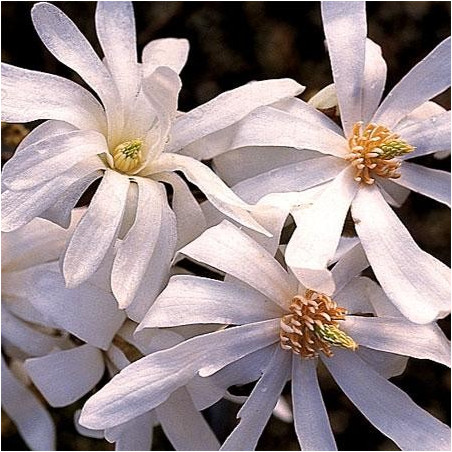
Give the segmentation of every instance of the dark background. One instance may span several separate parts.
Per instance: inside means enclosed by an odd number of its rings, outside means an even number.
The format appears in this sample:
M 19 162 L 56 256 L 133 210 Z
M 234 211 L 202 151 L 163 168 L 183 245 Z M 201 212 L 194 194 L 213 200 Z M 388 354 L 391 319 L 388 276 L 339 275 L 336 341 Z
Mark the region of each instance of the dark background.
M 318 2 L 135 2 L 139 54 L 146 43 L 153 39 L 165 37 L 184 37 L 190 41 L 191 48 L 188 62 L 181 75 L 184 83 L 178 107 L 184 112 L 223 92 L 253 80 L 286 77 L 292 78 L 308 87 L 301 97 L 306 100 L 332 81 L 328 59 L 324 47 L 324 39 Z M 391 87 L 443 39 L 450 35 L 450 2 L 369 2 L 367 6 L 369 37 L 381 45 L 388 67 L 387 88 Z M 78 77 L 54 58 L 44 47 L 34 31 L 29 14 L 33 2 L 8 2 L 2 1 L 2 61 L 22 67 L 61 75 L 83 84 Z M 320 369 L 322 389 L 339 450 L 396 450 L 395 445 L 374 429 L 348 401 L 328 375 Z M 441 205 L 417 194 L 411 194 L 404 206 L 397 212 L 420 246 L 450 266 L 450 210 Z M 443 421 L 450 422 L 450 373 L 445 367 L 427 361 L 411 360 L 404 375 L 393 380 L 421 406 Z M 72 426 L 72 414 L 80 403 L 67 408 L 52 410 L 58 431 L 58 449 L 63 450 L 113 450 L 113 446 L 104 441 L 87 439 L 76 435 Z M 295 450 L 299 448 L 292 425 L 272 418 L 257 447 L 262 450 Z M 58 6 L 73 19 L 99 52 L 94 27 L 95 2 L 57 2 Z M 210 409 L 206 414 L 222 440 L 235 424 L 235 406 L 224 401 L 222 407 Z M 2 450 L 22 450 L 26 448 L 11 422 L 2 414 Z M 439 161 L 430 156 L 417 160 L 430 167 L 449 170 L 450 158 Z M 156 428 L 153 450 L 172 449 L 160 430 Z M 443 107 L 450 108 L 450 91 L 436 99 Z M 441 325 L 450 338 L 449 320 L 443 320 Z M 9 147 L 3 146 L 2 158 L 10 157 Z

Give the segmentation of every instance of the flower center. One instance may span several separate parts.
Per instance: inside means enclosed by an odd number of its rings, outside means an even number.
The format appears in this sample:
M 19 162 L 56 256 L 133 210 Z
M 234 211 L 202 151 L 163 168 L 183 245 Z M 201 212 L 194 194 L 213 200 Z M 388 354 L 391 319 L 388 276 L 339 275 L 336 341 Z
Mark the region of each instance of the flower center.
M 141 149 L 143 141 L 139 139 L 135 139 L 128 141 L 124 142 L 117 146 L 111 153 L 114 161 L 115 168 L 122 172 L 127 173 L 134 170 L 141 162 L 142 155 L 141 153 Z
M 346 310 L 338 306 L 329 296 L 307 289 L 304 296 L 298 295 L 294 297 L 289 308 L 290 313 L 281 318 L 280 327 L 280 344 L 283 349 L 290 350 L 304 358 L 316 358 L 321 350 L 328 357 L 333 356 L 331 345 L 349 349 L 356 350 L 358 346 L 352 338 L 339 329 L 337 320 L 345 320 Z
M 345 158 L 357 169 L 354 178 L 357 182 L 363 182 L 367 184 L 373 184 L 375 180 L 372 176 L 377 175 L 381 177 L 395 179 L 400 177 L 398 170 L 402 162 L 397 157 L 412 152 L 415 148 L 399 138 L 399 136 L 383 126 L 371 123 L 362 128 L 363 122 L 358 122 L 353 126 L 352 135 L 349 140 L 349 147 L 351 151 Z

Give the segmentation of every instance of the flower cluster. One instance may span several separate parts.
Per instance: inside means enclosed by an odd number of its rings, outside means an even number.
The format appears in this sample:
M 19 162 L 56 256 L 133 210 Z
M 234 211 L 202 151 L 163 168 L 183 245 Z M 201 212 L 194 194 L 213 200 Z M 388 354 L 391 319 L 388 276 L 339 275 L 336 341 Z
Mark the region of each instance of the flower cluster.
M 272 413 L 293 422 L 301 450 L 337 450 L 316 373 L 322 365 L 367 420 L 403 450 L 450 450 L 450 429 L 388 380 L 404 372 L 408 358 L 427 359 L 450 367 L 450 343 L 436 322 L 450 313 L 450 269 L 420 248 L 390 206 L 401 207 L 411 190 L 450 206 L 450 175 L 406 160 L 450 149 L 450 113 L 431 100 L 450 86 L 450 39 L 446 39 L 408 73 L 381 101 L 386 82 L 386 65 L 379 46 L 367 37 L 364 2 L 322 2 L 322 17 L 334 82 L 305 103 L 297 97 L 305 88 L 291 79 L 255 81 L 224 93 L 186 113 L 179 110 L 180 73 L 188 57 L 189 43 L 184 39 L 166 38 L 149 42 L 138 59 L 133 7 L 131 2 L 98 2 L 95 19 L 96 32 L 104 57 L 100 57 L 72 21 L 57 6 L 40 2 L 31 9 L 34 27 L 49 52 L 83 79 L 89 89 L 58 76 L 2 64 L 2 121 L 17 123 L 45 120 L 21 141 L 3 171 L 2 234 L 2 406 L 32 450 L 54 450 L 55 428 L 46 406 L 65 407 L 80 399 L 83 403 L 74 420 L 78 433 L 115 442 L 117 450 L 151 450 L 153 427 L 159 424 L 176 450 L 254 450 Z M 201 412 L 224 399 L 241 405 L 236 426 L 221 443 Z M 255 384 L 245 397 L 231 394 L 231 387 Z M 76 207 L 84 192 L 92 193 L 88 206 Z M 292 404 L 290 408 L 282 394 L 290 380 Z M 344 222 L 350 212 L 353 226 L 344 235 Z M 203 200 L 192 190 L 195 185 L 204 196 Z

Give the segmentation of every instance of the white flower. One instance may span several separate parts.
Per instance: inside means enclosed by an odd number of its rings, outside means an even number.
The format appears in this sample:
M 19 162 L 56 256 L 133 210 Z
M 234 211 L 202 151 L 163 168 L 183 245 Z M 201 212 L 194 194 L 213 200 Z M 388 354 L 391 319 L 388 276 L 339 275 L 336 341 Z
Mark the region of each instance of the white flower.
M 241 125 L 235 125 L 235 136 L 225 130 L 209 140 L 209 153 L 199 153 L 199 158 L 212 158 L 229 149 L 239 149 L 231 157 L 217 158 L 216 167 L 226 180 L 230 181 L 225 172 L 236 174 L 234 191 L 248 202 L 255 202 L 262 196 L 271 192 L 290 192 L 316 189 L 319 195 L 311 209 L 299 211 L 294 215 L 298 226 L 288 246 L 286 260 L 308 286 L 321 290 L 331 289 L 333 282 L 325 266 L 336 249 L 347 213 L 350 207 L 356 230 L 379 282 L 389 297 L 403 314 L 414 322 L 425 323 L 449 313 L 450 287 L 450 273 L 447 267 L 419 248 L 387 203 L 400 206 L 411 189 L 450 206 L 450 173 L 424 167 L 405 160 L 450 148 L 450 112 L 433 106 L 427 101 L 450 87 L 450 39 L 444 40 L 397 84 L 378 107 L 386 80 L 386 66 L 379 47 L 367 38 L 364 2 L 322 2 L 322 13 L 343 130 L 327 117 L 299 99 L 279 103 L 273 107 L 263 107 L 250 114 Z M 261 156 L 266 163 L 259 165 L 260 175 L 254 168 L 249 180 L 240 158 L 250 151 L 247 161 L 255 161 Z M 292 151 L 270 152 L 268 146 L 279 146 L 299 149 L 298 156 Z M 221 134 L 231 139 L 220 141 Z M 239 150 L 246 146 L 255 147 L 244 151 Z M 237 173 L 236 167 L 244 168 Z M 258 146 L 263 146 L 261 155 Z
M 291 378 L 295 427 L 302 448 L 308 450 L 332 450 L 336 448 L 316 377 L 317 360 L 321 359 L 341 388 L 368 420 L 403 449 L 449 450 L 450 429 L 416 405 L 410 398 L 386 379 L 403 371 L 407 356 L 433 360 L 446 364 L 450 363 L 449 341 L 435 324 L 421 325 L 411 323 L 398 313 L 378 286 L 367 278 L 357 277 L 365 260 L 364 254 L 354 248 L 340 259 L 333 270 L 337 291 L 331 296 L 307 289 L 263 248 L 231 224 L 225 222 L 208 230 L 182 250 L 185 255 L 228 274 L 224 282 L 191 276 L 174 276 L 139 327 L 165 327 L 198 323 L 240 325 L 190 339 L 170 349 L 150 355 L 130 365 L 85 404 L 80 423 L 91 428 L 105 428 L 115 424 L 117 418 L 130 419 L 158 405 L 198 373 L 202 377 L 215 376 L 232 363 L 251 357 L 258 351 L 266 356 L 264 372 L 240 412 L 240 423 L 223 445 L 223 450 L 253 450 L 286 382 Z
M 96 271 L 113 246 L 116 253 L 112 270 L 112 288 L 121 308 L 129 307 L 133 299 L 144 298 L 141 282 L 144 277 L 150 277 L 149 283 L 158 292 L 167 273 L 175 248 L 191 240 L 205 228 L 202 212 L 187 186 L 174 171 L 180 171 L 199 188 L 217 208 L 238 222 L 265 233 L 248 211 L 253 209 L 237 197 L 209 168 L 192 158 L 177 154 L 181 148 L 236 122 L 259 106 L 297 95 L 303 88 L 291 80 L 273 80 L 251 83 L 226 93 L 185 114 L 177 114 L 177 99 L 181 84 L 179 74 L 187 59 L 188 43 L 183 39 L 163 39 L 150 42 L 144 49 L 142 64 L 137 61 L 134 17 L 131 2 L 99 2 L 96 11 L 96 30 L 105 57 L 103 62 L 72 21 L 56 7 L 47 3 L 38 3 L 32 10 L 33 23 L 42 41 L 55 57 L 78 73 L 97 94 L 100 102 L 87 90 L 69 80 L 4 64 L 2 68 L 2 119 L 8 122 L 24 122 L 40 119 L 50 119 L 29 134 L 5 168 L 2 182 L 8 189 L 3 194 L 3 231 L 12 231 L 39 215 L 67 226 L 70 211 L 84 191 L 98 178 L 102 180 L 86 214 L 70 238 L 64 255 L 63 272 L 68 287 L 75 287 Z M 148 305 L 137 303 L 127 311 L 131 318 L 139 319 L 153 300 L 147 293 Z M 175 194 L 171 211 L 164 186 L 161 182 L 172 184 Z

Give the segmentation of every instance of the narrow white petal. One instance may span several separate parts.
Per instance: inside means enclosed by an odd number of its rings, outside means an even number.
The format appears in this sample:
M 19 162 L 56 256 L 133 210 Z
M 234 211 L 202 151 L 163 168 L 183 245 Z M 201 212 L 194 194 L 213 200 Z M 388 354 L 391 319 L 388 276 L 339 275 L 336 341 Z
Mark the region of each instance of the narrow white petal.
M 178 388 L 166 401 L 156 408 L 157 417 L 163 430 L 173 446 L 176 450 L 199 451 L 219 450 L 220 444 L 203 416 L 195 407 L 188 391 L 184 388 Z
M 111 284 L 113 292 L 121 309 L 128 307 L 132 301 L 137 291 L 145 273 L 157 243 L 161 226 L 163 205 L 167 202 L 165 189 L 163 185 L 149 179 L 137 177 L 133 179 L 138 184 L 138 201 L 134 223 L 122 240 L 118 242 L 112 270 Z
M 320 390 L 317 377 L 317 360 L 307 360 L 293 354 L 292 363 L 292 389 L 293 411 L 295 427 L 299 443 L 302 450 L 322 451 L 337 450 L 331 427 Z
M 291 362 L 291 356 L 292 354 L 277 347 L 266 369 L 237 416 L 240 420 L 239 424 L 228 437 L 222 446 L 220 450 L 235 451 L 239 450 L 246 451 L 255 450 L 258 441 L 269 419 L 290 374 Z
M 327 358 L 323 361 L 335 380 L 347 396 L 373 425 L 384 434 L 394 441 L 402 450 L 450 450 L 450 428 L 416 405 L 405 393 L 376 372 L 355 353 L 345 350 L 337 349 L 333 358 Z
M 451 173 L 446 171 L 436 170 L 412 163 L 404 162 L 401 168 L 401 177 L 396 179 L 396 183 L 416 192 L 420 193 L 446 205 L 449 207 L 451 206 Z
M 392 90 L 385 99 L 378 109 L 373 119 L 374 122 L 385 124 L 388 128 L 393 128 L 402 118 L 413 110 L 442 92 L 450 86 L 450 55 L 451 51 L 450 38 L 448 38 L 443 41 L 411 70 Z
M 91 438 L 99 439 L 103 439 L 104 437 L 104 431 L 102 430 L 94 430 L 88 429 L 80 425 L 79 420 L 81 410 L 76 410 L 74 414 L 74 426 L 78 434 Z
M 107 170 L 93 198 L 87 211 L 77 226 L 69 242 L 64 256 L 63 273 L 68 287 L 74 287 L 88 278 L 97 270 L 116 238 L 126 201 L 129 184 L 128 177 L 111 170 Z
M 450 343 L 440 329 L 436 324 L 421 325 L 410 322 L 403 318 L 386 318 L 372 317 L 348 316 L 346 321 L 341 324 L 343 330 L 348 332 L 358 344 L 371 348 L 417 358 L 422 359 L 429 359 L 450 366 Z
M 168 152 L 176 152 L 189 144 L 210 134 L 234 124 L 257 108 L 263 105 L 268 105 L 285 98 L 289 98 L 300 94 L 304 88 L 291 79 L 278 79 L 276 80 L 254 81 L 235 89 L 223 93 L 206 103 L 181 116 L 175 121 L 172 131 L 172 138 L 168 145 Z
M 354 123 L 362 119 L 362 101 L 364 76 L 365 72 L 364 67 L 366 58 L 366 40 L 367 30 L 365 6 L 364 2 L 331 2 L 322 2 L 322 16 L 328 50 L 330 58 L 342 122 L 347 137 Z
M 286 251 L 286 262 L 301 282 L 307 287 L 330 293 L 334 290 L 331 274 L 325 271 L 328 261 L 333 258 L 340 239 L 345 219 L 351 202 L 356 194 L 358 187 L 352 176 L 352 169 L 348 167 L 340 173 L 328 186 L 311 207 L 300 211 L 294 216 L 297 227 L 288 244 Z
M 389 298 L 405 316 L 416 323 L 427 323 L 450 312 L 450 272 L 446 266 L 419 248 L 409 233 L 392 210 L 383 199 L 377 187 L 362 187 L 352 204 L 352 214 L 356 229 L 366 254 L 379 282 Z
M 189 43 L 187 39 L 166 38 L 151 41 L 144 47 L 142 56 L 143 66 L 143 73 L 144 77 L 150 75 L 157 67 L 166 66 L 170 68 L 178 74 L 179 74 L 187 61 L 189 49 Z
M 389 378 L 401 375 L 405 370 L 409 359 L 408 357 L 386 352 L 384 352 L 361 346 L 356 353 L 367 363 L 380 374 L 386 378 Z
M 446 111 L 428 117 L 425 119 L 394 130 L 400 135 L 402 139 L 406 141 L 411 145 L 415 147 L 414 151 L 401 157 L 404 160 L 413 158 L 424 155 L 430 154 L 440 150 L 446 150 L 450 149 L 451 139 L 451 116 L 450 111 Z
M 163 182 L 171 184 L 173 191 L 171 206 L 176 216 L 177 222 L 177 248 L 180 248 L 193 240 L 201 234 L 207 227 L 205 216 L 200 206 L 187 185 L 177 174 L 168 172 L 159 174 L 158 179 Z
M 248 284 L 282 307 L 287 307 L 296 292 L 296 283 L 274 258 L 263 248 L 244 233 L 230 223 L 225 221 L 220 224 L 207 230 L 197 239 L 179 251 L 194 259 L 216 268 L 229 274 Z
M 262 233 L 269 235 L 267 231 L 261 226 L 256 221 L 248 211 L 252 211 L 254 207 L 247 204 L 238 197 L 212 170 L 202 163 L 190 157 L 175 154 L 163 153 L 152 165 L 153 172 L 182 171 L 188 180 L 198 186 L 207 198 L 216 208 L 229 217 L 243 225 Z
M 373 281 L 365 277 L 355 277 L 348 282 L 343 288 L 334 293 L 333 298 L 336 303 L 347 310 L 348 314 L 354 314 L 358 313 L 363 314 L 374 314 L 376 311 L 370 299 L 370 291 L 374 287 L 369 287 Z
M 361 120 L 366 124 L 369 123 L 379 104 L 384 90 L 386 80 L 387 68 L 385 60 L 382 56 L 381 47 L 369 39 L 366 39 L 365 60 L 362 99 L 362 116 Z
M 26 360 L 25 365 L 27 371 L 34 384 L 39 390 L 49 404 L 54 407 L 60 407 L 68 405 L 79 399 L 89 391 L 98 383 L 102 376 L 104 371 L 104 366 L 102 352 L 98 349 L 87 344 L 68 350 L 60 351 L 41 357 Z
M 401 207 L 407 199 L 411 192 L 412 191 L 400 185 L 396 182 L 390 179 L 378 177 L 376 179 L 376 184 L 380 189 L 381 193 L 384 198 L 391 206 L 396 207 Z
M 25 148 L 11 158 L 5 168 L 3 176 L 3 182 L 7 187 L 17 191 L 24 190 L 40 185 L 57 177 L 78 163 L 92 157 L 107 151 L 107 145 L 104 135 L 94 131 L 82 131 L 76 130 L 36 142 Z
M 256 350 L 263 348 L 278 340 L 279 321 L 271 320 L 224 330 L 196 337 L 169 349 L 154 353 L 131 364 L 112 379 L 107 385 L 88 400 L 82 411 L 81 422 L 85 427 L 98 429 L 110 427 L 124 422 L 154 408 L 166 400 L 175 390 L 184 385 L 200 371 L 206 376 L 214 373 L 225 366 Z M 134 403 L 139 396 L 140 404 Z
M 147 451 L 151 450 L 153 434 L 153 426 L 155 419 L 155 412 L 147 412 L 125 423 L 121 427 L 121 432 L 114 441 L 116 451 Z M 107 439 L 111 441 L 111 436 Z
M 97 170 L 105 167 L 102 161 L 97 156 L 78 164 L 60 176 L 39 186 L 29 190 L 19 191 L 5 190 L 2 194 L 2 231 L 7 232 L 15 230 L 31 221 L 34 218 L 44 212 L 58 201 L 65 192 L 69 188 L 80 179 L 85 177 Z
M 114 79 L 125 105 L 136 95 L 139 89 L 139 70 L 137 60 L 136 41 L 135 22 L 132 2 L 99 2 L 97 5 L 95 18 L 97 35 L 102 48 L 107 65 Z
M 56 445 L 55 428 L 52 418 L 43 405 L 33 393 L 27 388 L 11 373 L 2 356 L 1 362 L 2 409 L 11 418 L 28 447 L 32 450 L 55 450 Z
M 11 122 L 28 122 L 40 119 L 51 119 L 65 121 L 81 129 L 94 129 L 101 132 L 106 130 L 105 114 L 102 107 L 93 95 L 76 83 L 57 76 L 19 68 L 2 63 L 1 67 L 2 81 L 2 121 Z
M 155 302 L 138 328 L 157 327 L 167 327 L 190 324 L 203 323 L 236 324 L 244 324 L 279 317 L 284 314 L 281 309 L 258 293 L 241 285 L 193 276 L 180 275 L 172 277 L 165 289 Z

